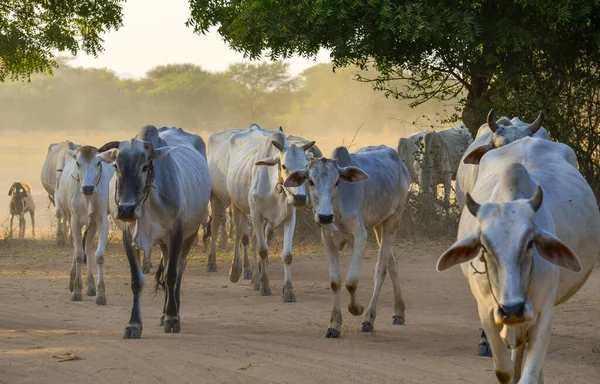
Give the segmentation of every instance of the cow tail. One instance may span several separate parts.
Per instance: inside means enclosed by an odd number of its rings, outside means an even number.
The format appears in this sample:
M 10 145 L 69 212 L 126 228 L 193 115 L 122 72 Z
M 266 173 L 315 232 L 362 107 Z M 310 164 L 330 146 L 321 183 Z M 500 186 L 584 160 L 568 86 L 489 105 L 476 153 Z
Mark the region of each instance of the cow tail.
M 86 264 L 87 264 L 87 256 L 85 252 L 86 246 L 86 239 L 88 232 L 87 226 L 86 228 L 83 235 L 83 241 L 82 239 L 84 254 L 83 263 Z
M 165 290 L 164 271 L 165 271 L 163 259 L 161 256 L 158 267 L 155 274 L 155 286 L 153 291 L 155 295 L 160 289 Z

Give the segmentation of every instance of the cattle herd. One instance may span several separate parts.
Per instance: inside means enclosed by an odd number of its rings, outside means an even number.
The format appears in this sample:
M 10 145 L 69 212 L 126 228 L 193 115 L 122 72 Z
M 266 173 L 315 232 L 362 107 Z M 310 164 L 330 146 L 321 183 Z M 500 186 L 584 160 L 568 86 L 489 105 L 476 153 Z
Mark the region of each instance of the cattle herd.
M 273 229 L 283 224 L 282 257 L 285 281 L 282 294 L 283 302 L 297 301 L 292 282 L 293 241 L 297 207 L 310 206 L 319 227 L 329 267 L 330 285 L 333 297 L 331 317 L 325 334 L 328 339 L 340 337 L 342 321 L 340 298 L 342 287 L 339 253 L 347 243 L 352 247 L 352 259 L 344 284 L 350 296 L 348 311 L 355 316 L 364 315 L 361 332 L 371 332 L 374 328 L 378 296 L 387 272 L 391 277 L 394 295 L 393 324 L 404 324 L 405 316 L 394 243 L 411 182 L 419 183 L 420 193 L 432 193 L 442 183 L 446 202 L 450 197 L 451 180 L 456 180 L 456 198 L 461 211 L 457 240 L 438 258 L 438 272 L 459 264 L 475 298 L 483 330 L 478 354 L 493 357 L 496 377 L 500 383 L 541 383 L 543 362 L 548 349 L 555 306 L 565 302 L 579 290 L 590 275 L 600 253 L 600 215 L 594 193 L 579 172 L 575 152 L 565 144 L 550 141 L 547 131 L 542 127 L 543 113 L 531 124 L 504 117 L 496 121 L 491 111 L 474 139 L 464 125 L 437 132 L 427 131 L 399 140 L 396 150 L 383 145 L 366 147 L 351 153 L 344 147 L 336 147 L 328 159 L 311 140 L 285 135 L 282 129 L 270 131 L 253 124 L 246 130 L 232 128 L 209 136 L 208 149 L 201 137 L 176 127 L 145 126 L 132 140 L 108 142 L 99 148 L 67 142 L 50 144 L 41 175 L 42 183 L 56 209 L 58 244 L 73 243 L 73 257 L 69 285 L 72 301 L 82 301 L 82 266 L 87 265 L 87 296 L 95 296 L 97 305 L 106 305 L 103 265 L 110 218 L 122 232 L 123 246 L 130 266 L 133 303 L 130 319 L 123 337 L 129 340 L 142 337 L 141 295 L 145 274 L 150 271 L 152 246 L 160 245 L 161 256 L 156 273 L 156 283 L 166 291 L 161 323 L 166 333 L 180 332 L 180 290 L 187 257 L 202 227 L 211 238 L 207 271 L 216 272 L 216 245 L 225 206 L 232 213 L 233 256 L 229 274 L 230 281 L 249 280 L 261 295 L 271 295 L 267 263 Z M 374 229 L 379 249 L 372 298 L 366 310 L 357 302 L 356 293 L 368 229 Z M 29 184 L 16 181 L 9 190 L 11 221 L 19 216 L 19 238 L 24 238 L 26 213 L 30 212 L 34 237 L 34 205 Z M 92 270 L 92 253 L 96 232 L 99 239 L 94 253 L 97 269 L 97 281 Z

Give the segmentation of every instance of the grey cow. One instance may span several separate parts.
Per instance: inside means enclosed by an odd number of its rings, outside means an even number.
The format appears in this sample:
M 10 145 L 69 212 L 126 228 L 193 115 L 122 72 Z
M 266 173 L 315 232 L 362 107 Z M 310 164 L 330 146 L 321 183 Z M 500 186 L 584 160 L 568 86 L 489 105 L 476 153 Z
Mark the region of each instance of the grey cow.
M 307 170 L 296 171 L 290 174 L 284 183 L 286 187 L 300 186 L 308 179 L 315 220 L 321 227 L 322 240 L 328 259 L 333 300 L 333 307 L 330 323 L 326 333 L 327 338 L 339 338 L 342 321 L 340 306 L 341 275 L 338 252 L 348 243 L 353 247 L 353 256 L 345 284 L 350 295 L 349 312 L 356 316 L 363 314 L 363 307 L 356 302 L 356 292 L 360 267 L 367 242 L 367 228 L 374 229 L 380 249 L 374 278 L 375 284 L 372 298 L 364 318 L 361 332 L 372 332 L 376 314 L 376 305 L 386 271 L 390 274 L 393 286 L 395 299 L 393 324 L 403 324 L 405 320 L 405 304 L 402 297 L 393 243 L 399 222 L 406 202 L 410 180 L 410 173 L 394 149 L 382 145 L 363 148 L 352 154 L 344 147 L 335 148 L 330 159 L 326 158 L 310 159 Z
M 116 222 L 123 222 L 123 241 L 131 272 L 133 299 L 133 305 L 129 325 L 125 328 L 124 339 L 140 338 L 142 333 L 141 298 L 143 279 L 139 263 L 139 252 L 149 253 L 153 245 L 160 245 L 163 256 L 156 275 L 157 285 L 165 286 L 165 302 L 161 323 L 166 333 L 180 332 L 180 288 L 188 254 L 197 237 L 198 231 L 205 220 L 211 187 L 209 174 L 205 157 L 194 143 L 199 144 L 201 138 L 174 127 L 159 130 L 153 126 L 144 126 L 136 137 L 128 141 L 107 143 L 101 149 L 100 158 L 115 165 L 116 173 L 111 183 L 111 212 Z

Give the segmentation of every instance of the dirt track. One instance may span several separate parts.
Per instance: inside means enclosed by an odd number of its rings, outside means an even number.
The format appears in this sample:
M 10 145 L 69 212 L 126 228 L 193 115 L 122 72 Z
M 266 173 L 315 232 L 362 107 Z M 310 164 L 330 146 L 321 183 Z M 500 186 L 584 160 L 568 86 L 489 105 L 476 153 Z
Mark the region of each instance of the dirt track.
M 50 243 L 33 241 L 0 243 L 0 383 L 9 383 L 277 383 L 496 383 L 491 359 L 474 356 L 480 333 L 474 301 L 458 267 L 442 274 L 435 272 L 435 260 L 452 241 L 447 239 L 439 242 L 401 242 L 397 245 L 403 291 L 407 306 L 407 321 L 405 326 L 391 326 L 392 296 L 390 279 L 383 286 L 374 333 L 370 335 L 357 333 L 363 317 L 354 317 L 345 310 L 341 339 L 331 340 L 324 339 L 330 313 L 331 299 L 326 262 L 320 247 L 298 250 L 292 267 L 297 303 L 282 303 L 280 297 L 283 275 L 280 258 L 273 257 L 269 265 L 273 297 L 260 297 L 245 280 L 232 285 L 227 279 L 228 263 L 220 261 L 217 273 L 207 274 L 203 248 L 195 248 L 184 277 L 181 314 L 182 330 L 180 334 L 164 334 L 158 322 L 162 307 L 162 295 L 154 297 L 150 289 L 153 283 L 148 275 L 142 306 L 144 325 L 142 340 L 122 340 L 122 332 L 128 320 L 132 301 L 126 260 L 117 244 L 110 244 L 106 265 L 106 289 L 108 305 L 96 307 L 93 298 L 85 296 L 82 302 L 71 303 L 68 288 L 68 273 L 71 261 L 71 249 L 57 249 Z M 545 382 L 552 384 L 600 383 L 600 272 L 596 270 L 581 291 L 568 303 L 559 308 L 545 369 Z M 365 306 L 370 298 L 375 255 L 371 245 L 361 273 L 359 297 Z M 83 360 L 61 362 L 55 357 L 70 352 Z M 346 293 L 342 297 L 342 309 L 346 306 L 348 298 Z M 344 272 L 350 260 L 346 255 L 343 260 Z M 223 252 L 221 260 L 229 260 L 228 254 Z

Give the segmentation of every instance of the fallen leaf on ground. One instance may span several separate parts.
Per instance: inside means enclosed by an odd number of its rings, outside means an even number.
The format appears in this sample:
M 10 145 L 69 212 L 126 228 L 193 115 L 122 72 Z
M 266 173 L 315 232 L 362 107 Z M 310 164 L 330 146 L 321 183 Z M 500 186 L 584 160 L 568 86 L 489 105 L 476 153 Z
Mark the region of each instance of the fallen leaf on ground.
M 58 359 L 59 359 L 59 362 L 72 361 L 78 360 L 82 360 L 83 358 L 69 352 L 63 355 L 59 356 L 57 355 L 53 355 L 53 358 Z

